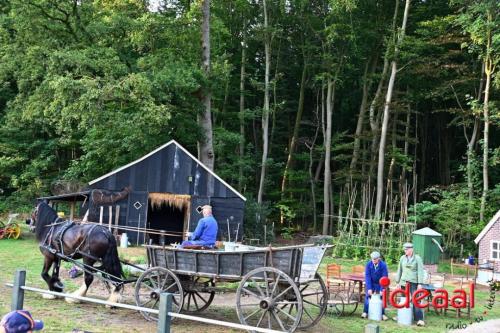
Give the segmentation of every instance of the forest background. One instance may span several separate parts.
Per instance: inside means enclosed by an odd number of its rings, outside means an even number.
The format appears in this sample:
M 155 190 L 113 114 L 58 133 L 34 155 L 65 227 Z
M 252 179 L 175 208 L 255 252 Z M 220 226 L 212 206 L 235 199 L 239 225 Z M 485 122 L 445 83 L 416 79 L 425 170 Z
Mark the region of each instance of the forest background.
M 247 197 L 246 232 L 256 236 L 266 230 L 287 237 L 300 230 L 338 235 L 344 218 L 394 221 L 432 227 L 444 234 L 446 249 L 457 254 L 463 244 L 473 250 L 472 241 L 500 206 L 500 125 L 499 98 L 500 4 L 494 0 L 219 0 L 215 1 L 63 0 L 0 0 L 0 212 L 29 210 L 34 198 L 52 193 L 80 189 L 84 183 L 128 163 L 173 138 L 199 156 L 201 160 Z

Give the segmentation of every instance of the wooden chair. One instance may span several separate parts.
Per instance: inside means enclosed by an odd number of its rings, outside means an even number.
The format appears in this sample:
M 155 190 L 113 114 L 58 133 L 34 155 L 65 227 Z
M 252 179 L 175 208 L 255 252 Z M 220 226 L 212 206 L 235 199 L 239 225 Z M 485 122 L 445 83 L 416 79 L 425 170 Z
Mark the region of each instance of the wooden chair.
M 355 274 L 364 274 L 365 272 L 365 267 L 361 265 L 356 265 L 352 267 L 352 273 Z
M 337 264 L 329 264 L 327 265 L 326 280 L 327 288 L 330 292 L 334 291 L 338 291 L 345 288 L 345 282 L 341 277 L 341 266 Z

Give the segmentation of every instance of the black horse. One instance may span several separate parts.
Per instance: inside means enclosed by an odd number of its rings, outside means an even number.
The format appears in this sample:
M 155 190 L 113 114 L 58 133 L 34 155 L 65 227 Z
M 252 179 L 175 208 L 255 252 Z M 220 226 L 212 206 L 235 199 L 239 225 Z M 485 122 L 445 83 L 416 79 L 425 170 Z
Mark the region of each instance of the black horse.
M 75 260 L 82 259 L 85 268 L 84 284 L 73 294 L 84 297 L 94 278 L 94 264 L 99 261 L 102 265 L 96 268 L 105 273 L 103 277 L 113 285 L 113 289 L 108 301 L 113 302 L 118 302 L 122 285 L 123 274 L 118 254 L 116 241 L 111 232 L 103 226 L 92 224 L 79 225 L 59 218 L 54 210 L 46 202 L 39 202 L 31 216 L 30 227 L 35 233 L 40 246 L 40 250 L 44 256 L 44 264 L 41 276 L 47 282 L 50 291 L 62 292 L 64 287 L 59 278 L 60 259 L 70 258 Z M 71 298 L 65 299 L 69 302 L 79 302 Z M 48 272 L 54 264 L 52 276 Z

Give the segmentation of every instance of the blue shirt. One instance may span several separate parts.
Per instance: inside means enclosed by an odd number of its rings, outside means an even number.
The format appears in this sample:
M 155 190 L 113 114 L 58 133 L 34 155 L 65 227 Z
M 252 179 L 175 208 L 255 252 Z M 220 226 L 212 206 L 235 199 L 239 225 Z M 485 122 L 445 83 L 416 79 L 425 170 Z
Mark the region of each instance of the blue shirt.
M 381 290 L 380 281 L 379 283 L 381 277 L 388 277 L 388 271 L 386 263 L 380 260 L 376 268 L 371 260 L 366 264 L 365 271 L 365 276 L 366 290 L 370 290 L 379 292 Z
M 191 241 L 200 241 L 204 243 L 201 245 L 214 246 L 216 241 L 218 230 L 218 226 L 217 222 L 213 216 L 209 216 L 203 218 L 199 220 L 198 224 L 194 232 L 191 237 Z

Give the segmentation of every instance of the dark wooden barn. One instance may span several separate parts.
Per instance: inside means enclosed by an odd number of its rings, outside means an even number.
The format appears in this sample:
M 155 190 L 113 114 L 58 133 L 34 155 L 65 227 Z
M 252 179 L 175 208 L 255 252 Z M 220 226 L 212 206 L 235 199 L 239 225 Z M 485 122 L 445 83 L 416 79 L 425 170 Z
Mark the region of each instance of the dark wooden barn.
M 78 212 L 73 214 L 83 218 L 88 210 L 86 219 L 90 221 L 118 225 L 124 228 L 118 232 L 126 232 L 130 242 L 137 245 L 147 242 L 159 243 L 160 239 L 155 231 L 163 231 L 169 234 L 164 241 L 168 243 L 183 241 L 181 233 L 194 230 L 200 217 L 201 206 L 208 204 L 212 206 L 214 216 L 219 224 L 218 240 L 228 240 L 228 231 L 233 242 L 237 234 L 240 241 L 243 234 L 243 221 L 245 197 L 210 170 L 176 141 L 172 140 L 159 148 L 136 160 L 90 182 L 87 191 L 71 194 L 41 198 L 54 202 L 63 201 L 78 203 Z

